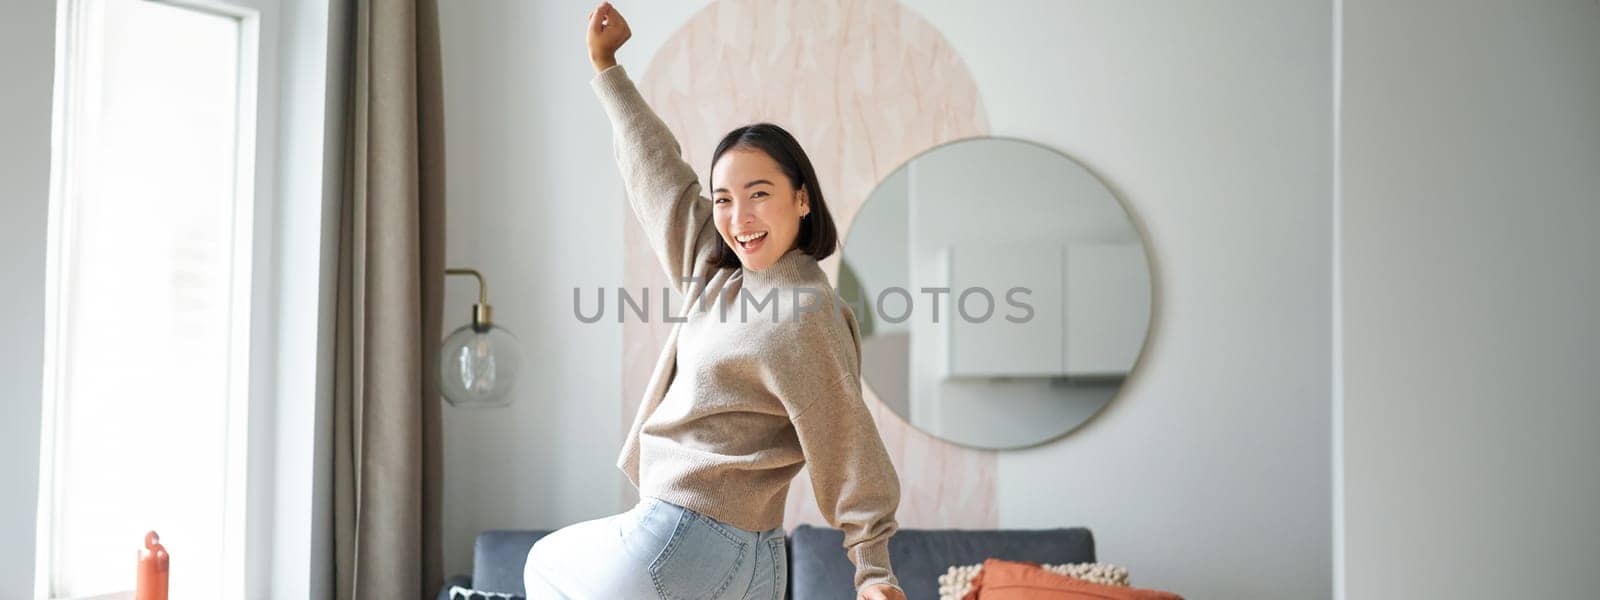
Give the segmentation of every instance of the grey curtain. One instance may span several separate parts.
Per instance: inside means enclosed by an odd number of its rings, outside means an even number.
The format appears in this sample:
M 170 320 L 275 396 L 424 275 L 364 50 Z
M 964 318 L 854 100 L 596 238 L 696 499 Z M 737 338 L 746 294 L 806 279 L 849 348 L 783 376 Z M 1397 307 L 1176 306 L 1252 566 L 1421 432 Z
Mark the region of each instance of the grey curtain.
M 336 599 L 432 598 L 442 583 L 441 519 L 442 479 L 440 398 L 436 391 L 438 345 L 440 340 L 444 243 L 443 115 L 436 0 L 355 0 L 350 61 L 343 204 L 341 213 L 337 302 L 333 473 L 334 493 L 333 519 Z

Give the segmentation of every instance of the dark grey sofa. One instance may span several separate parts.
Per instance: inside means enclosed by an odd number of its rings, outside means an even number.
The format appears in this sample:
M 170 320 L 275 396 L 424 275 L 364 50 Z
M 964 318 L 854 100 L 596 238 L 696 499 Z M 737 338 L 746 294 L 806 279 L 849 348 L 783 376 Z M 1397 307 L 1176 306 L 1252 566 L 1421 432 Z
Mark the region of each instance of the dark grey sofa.
M 1092 533 L 1086 527 L 1037 530 L 932 530 L 902 529 L 889 541 L 891 564 L 909 600 L 938 599 L 938 576 L 945 574 L 951 565 L 977 564 L 990 557 L 1056 564 L 1096 561 Z M 854 567 L 844 554 L 842 530 L 801 525 L 786 536 L 789 559 L 788 598 L 795 600 L 854 599 L 853 581 Z M 475 542 L 473 576 L 453 575 L 440 591 L 438 600 L 448 600 L 448 590 L 453 584 L 494 592 L 524 593 L 522 577 L 525 558 L 532 545 L 550 531 L 494 530 L 481 533 Z

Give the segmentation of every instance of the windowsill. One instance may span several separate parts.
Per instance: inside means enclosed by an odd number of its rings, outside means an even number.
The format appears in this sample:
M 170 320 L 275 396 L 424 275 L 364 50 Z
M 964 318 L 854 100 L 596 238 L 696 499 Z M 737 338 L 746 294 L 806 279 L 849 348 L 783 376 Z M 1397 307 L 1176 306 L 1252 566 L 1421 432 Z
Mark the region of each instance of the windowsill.
M 116 592 L 112 593 L 92 596 L 80 596 L 71 598 L 57 599 L 55 600 L 133 600 L 135 597 L 135 590 L 128 590 L 126 591 Z

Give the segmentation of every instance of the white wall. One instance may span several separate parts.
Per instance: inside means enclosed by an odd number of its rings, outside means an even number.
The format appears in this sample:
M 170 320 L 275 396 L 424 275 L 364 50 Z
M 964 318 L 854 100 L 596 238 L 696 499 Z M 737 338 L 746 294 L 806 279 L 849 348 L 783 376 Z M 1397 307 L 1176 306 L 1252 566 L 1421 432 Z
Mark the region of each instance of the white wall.
M 271 455 L 271 498 L 259 517 L 263 529 L 269 530 L 270 552 L 262 552 L 260 571 L 249 572 L 252 592 L 275 599 L 328 598 L 333 594 L 332 465 L 333 332 L 337 266 L 339 202 L 344 192 L 342 185 L 345 91 L 348 67 L 343 58 L 354 43 L 341 34 L 349 30 L 353 9 L 350 0 L 281 0 L 283 64 L 294 65 L 281 71 L 279 189 L 283 191 L 278 205 L 273 260 L 277 285 L 271 313 L 276 345 Z
M 1590 0 L 1527 3 L 1343 1 L 1340 229 L 1343 320 L 1343 598 L 1592 598 L 1600 588 L 1600 399 L 1600 266 L 1600 4 Z
M 611 319 L 585 325 L 573 316 L 572 287 L 581 285 L 591 299 L 597 286 L 613 290 L 622 285 L 622 189 L 612 158 L 608 123 L 588 83 L 593 74 L 584 45 L 585 18 L 593 5 L 585 1 L 541 2 L 475 0 L 441 3 L 447 142 L 448 264 L 475 267 L 485 274 L 496 321 L 521 338 L 527 358 L 511 407 L 478 411 L 444 408 L 445 515 L 446 573 L 470 573 L 473 537 L 488 528 L 550 528 L 618 512 L 624 479 L 614 465 L 621 440 L 621 326 Z M 621 60 L 641 70 L 645 57 L 696 8 L 685 3 L 621 3 L 636 32 Z M 446 287 L 445 330 L 466 325 L 477 285 L 469 278 L 452 278 Z
M 1001 525 L 1005 527 L 1092 526 L 1104 559 L 1131 567 L 1138 584 L 1178 590 L 1192 597 L 1320 597 L 1330 593 L 1330 549 L 1331 8 L 1326 2 L 1132 5 L 1114 2 L 958 2 L 906 1 L 940 30 L 967 60 L 983 94 L 994 134 L 1034 140 L 1077 157 L 1127 200 L 1152 239 L 1159 305 L 1150 352 L 1122 398 L 1083 430 L 1041 448 L 1001 454 Z M 504 0 L 446 3 L 443 9 L 450 206 L 450 262 L 485 269 L 498 319 L 526 340 L 531 360 L 513 407 L 493 412 L 446 411 L 446 563 L 451 573 L 470 570 L 472 536 L 485 527 L 554 527 L 618 512 L 620 478 L 613 464 L 620 442 L 620 327 L 613 323 L 580 324 L 572 317 L 571 286 L 620 286 L 622 204 L 606 122 L 591 92 L 581 27 L 590 2 L 529 3 Z M 640 75 L 659 44 L 705 2 L 671 3 L 619 2 L 635 33 L 619 59 Z M 464 323 L 473 293 L 470 281 L 452 282 L 446 316 L 451 325 Z
M 43 357 L 46 222 L 48 210 L 55 31 L 55 2 L 0 2 L 0 67 L 0 132 L 0 216 L 0 283 L 6 290 L 0 297 L 0 390 L 0 479 L 0 538 L 0 565 L 0 598 L 21 598 L 33 595 L 41 396 Z
M 1073 155 L 1100 176 L 1127 202 L 1150 242 L 1155 268 L 1156 317 L 1147 351 L 1118 399 L 1082 429 L 1050 445 L 999 454 L 1001 527 L 1038 527 L 1079 524 L 1093 528 L 1101 560 L 1127 566 L 1137 585 L 1173 590 L 1193 598 L 1318 598 L 1330 594 L 1330 447 L 1331 116 L 1332 10 L 1327 2 L 1126 3 L 1120 2 L 1030 3 L 1019 1 L 995 3 L 912 2 L 940 27 L 970 64 L 989 108 L 994 134 L 1030 138 Z

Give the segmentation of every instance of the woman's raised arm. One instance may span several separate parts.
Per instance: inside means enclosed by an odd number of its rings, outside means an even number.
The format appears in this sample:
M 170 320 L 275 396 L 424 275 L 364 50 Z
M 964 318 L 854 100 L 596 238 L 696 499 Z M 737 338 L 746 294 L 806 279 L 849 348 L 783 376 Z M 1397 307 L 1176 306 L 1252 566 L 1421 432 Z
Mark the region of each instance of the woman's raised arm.
M 680 146 L 666 125 L 646 102 L 622 66 L 616 63 L 615 52 L 631 35 L 626 22 L 609 3 L 602 3 L 589 17 L 589 55 L 598 73 L 590 81 L 612 125 L 614 154 L 632 209 L 673 286 L 688 295 L 691 288 L 684 282 L 688 277 L 704 278 L 707 274 L 706 259 L 721 241 L 712 222 L 713 207 L 709 198 L 703 197 L 697 176 L 690 165 L 682 159 Z

